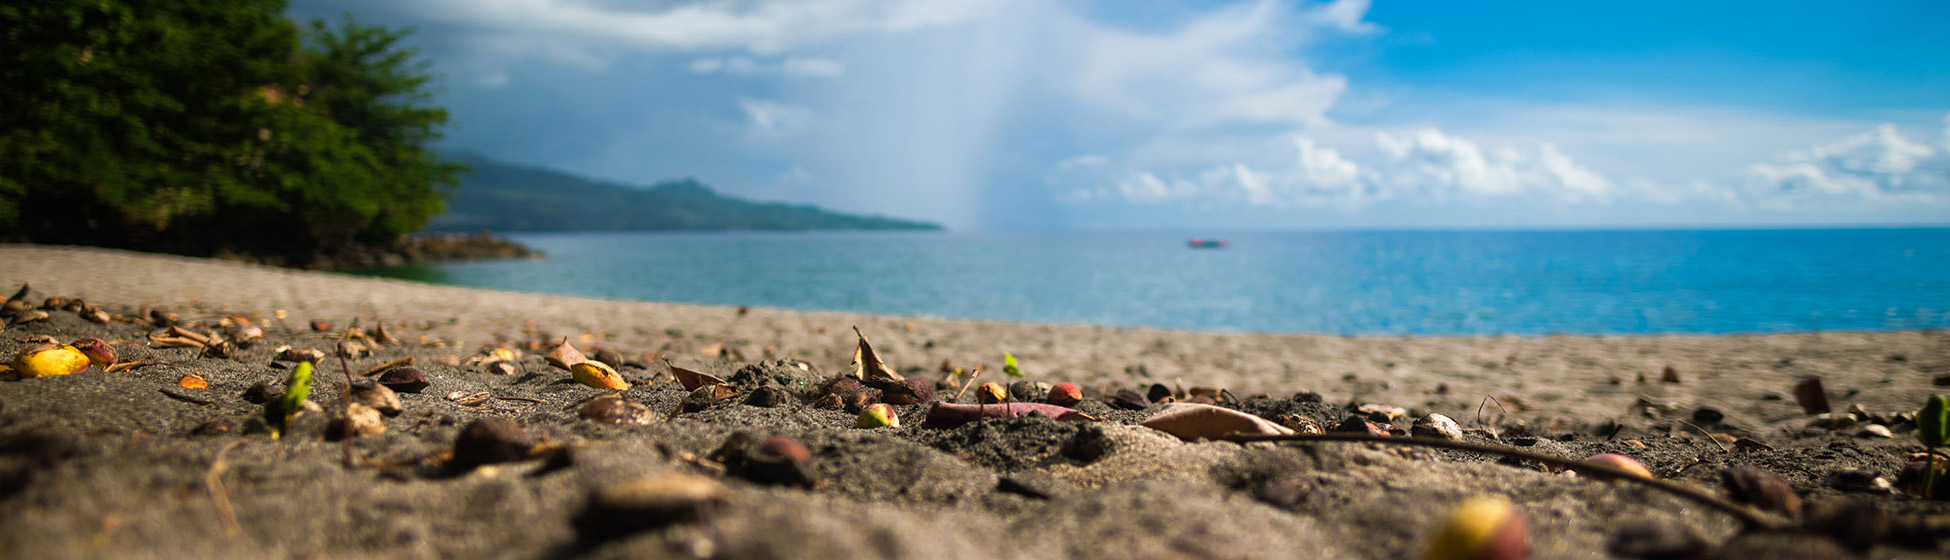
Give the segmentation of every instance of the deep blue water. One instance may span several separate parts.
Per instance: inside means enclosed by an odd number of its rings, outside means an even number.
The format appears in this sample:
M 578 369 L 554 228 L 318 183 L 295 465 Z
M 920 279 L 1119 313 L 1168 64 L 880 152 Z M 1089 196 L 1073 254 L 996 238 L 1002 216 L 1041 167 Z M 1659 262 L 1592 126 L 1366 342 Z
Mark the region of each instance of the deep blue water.
M 644 300 L 1006 320 L 1239 331 L 1417 335 L 1707 333 L 1950 328 L 1950 228 L 1788 230 L 1433 232 L 1290 232 L 1229 235 L 1229 249 L 1189 250 L 1183 235 L 1131 233 L 978 234 L 964 233 L 573 233 L 513 236 L 550 254 L 547 260 L 467 263 L 370 271 L 387 276 L 474 287 Z

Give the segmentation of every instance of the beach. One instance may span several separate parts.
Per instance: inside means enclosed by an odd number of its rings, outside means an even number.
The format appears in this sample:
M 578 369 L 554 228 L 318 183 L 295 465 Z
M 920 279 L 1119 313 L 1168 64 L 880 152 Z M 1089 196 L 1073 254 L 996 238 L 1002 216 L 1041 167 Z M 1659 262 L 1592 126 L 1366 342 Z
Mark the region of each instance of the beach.
M 240 315 L 263 327 L 267 340 L 220 359 L 144 344 L 151 323 L 89 323 L 71 312 L 8 328 L 0 349 L 9 358 L 34 336 L 103 338 L 148 368 L 0 382 L 0 506 L 9 509 L 0 544 L 23 557 L 621 558 L 625 557 L 824 558 L 1416 558 L 1454 503 L 1483 493 L 1507 496 L 1528 515 L 1535 558 L 1614 558 L 1622 527 L 1652 527 L 1702 542 L 1688 557 L 1803 557 L 1765 551 L 1823 550 L 1806 534 L 1745 532 L 1728 515 L 1647 489 L 1479 455 L 1375 444 L 1187 442 L 1135 424 L 1159 409 L 1112 410 L 1100 399 L 1120 389 L 1214 387 L 1239 409 L 1311 413 L 1332 424 L 1351 414 L 1391 417 L 1400 428 L 1431 412 L 1451 416 L 1476 439 L 1574 459 L 1601 453 L 1632 454 L 1656 476 L 1713 490 L 1726 466 L 1753 465 L 1776 471 L 1807 501 L 1853 496 L 1900 515 L 1944 515 L 1947 503 L 1837 483 L 1836 472 L 1857 469 L 1892 480 L 1921 446 L 1903 422 L 1950 372 L 1950 337 L 1941 331 L 1845 332 L 1710 336 L 1379 337 L 1198 332 L 1019 323 L 609 300 L 483 290 L 97 249 L 0 244 L 0 290 L 31 284 L 34 303 L 52 295 L 77 298 L 123 315 L 162 306 L 189 324 Z M 730 378 L 749 366 L 803 383 L 851 371 L 857 328 L 901 375 L 931 379 L 983 365 L 983 381 L 1014 381 L 1001 373 L 1004 352 L 1015 355 L 1028 380 L 1077 383 L 1102 421 L 1081 423 L 1025 418 L 923 428 L 926 404 L 898 406 L 902 427 L 855 430 L 855 414 L 797 401 L 773 408 L 726 402 L 675 415 L 687 397 L 662 362 Z M 239 395 L 288 373 L 274 366 L 277 346 L 332 348 L 334 334 L 354 324 L 385 327 L 398 340 L 348 364 L 353 371 L 412 355 L 430 385 L 404 402 L 384 434 L 352 440 L 365 466 L 344 468 L 339 443 L 301 433 L 275 441 L 248 426 L 263 408 Z M 577 523 L 602 489 L 671 471 L 699 474 L 723 486 L 723 499 L 703 518 L 598 538 Z M 612 349 L 639 365 L 617 368 L 658 419 L 646 425 L 614 426 L 581 419 L 577 407 L 600 392 L 543 363 L 541 340 Z M 438 473 L 419 458 L 442 453 L 471 421 L 505 417 L 540 439 L 575 451 L 567 467 L 540 460 Z M 736 434 L 792 436 L 811 448 L 812 487 L 769 484 L 726 472 L 719 457 Z M 1855 405 L 1867 413 L 1846 428 L 1814 427 L 1793 389 L 1818 377 L 1838 414 Z M 518 375 L 488 374 L 466 360 L 502 343 L 523 351 Z M 312 400 L 332 411 L 342 376 L 336 360 L 321 362 Z M 236 513 L 235 533 L 223 522 L 206 479 L 224 449 L 227 467 L 216 475 Z M 1879 545 L 1862 557 L 1931 558 L 1935 551 Z M 1707 434 L 1758 443 L 1764 448 L 1730 449 Z M 209 379 L 207 390 L 177 386 L 192 371 Z M 470 405 L 449 397 L 485 392 L 492 398 Z M 1877 418 L 1894 438 L 1862 433 Z

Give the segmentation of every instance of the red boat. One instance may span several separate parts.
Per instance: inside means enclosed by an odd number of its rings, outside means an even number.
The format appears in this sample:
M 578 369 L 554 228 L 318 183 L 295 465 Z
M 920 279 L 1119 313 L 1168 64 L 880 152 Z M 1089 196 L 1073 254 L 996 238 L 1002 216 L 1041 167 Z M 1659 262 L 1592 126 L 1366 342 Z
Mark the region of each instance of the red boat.
M 1227 241 L 1218 239 L 1191 238 L 1187 240 L 1188 247 L 1196 249 L 1222 249 L 1227 247 Z

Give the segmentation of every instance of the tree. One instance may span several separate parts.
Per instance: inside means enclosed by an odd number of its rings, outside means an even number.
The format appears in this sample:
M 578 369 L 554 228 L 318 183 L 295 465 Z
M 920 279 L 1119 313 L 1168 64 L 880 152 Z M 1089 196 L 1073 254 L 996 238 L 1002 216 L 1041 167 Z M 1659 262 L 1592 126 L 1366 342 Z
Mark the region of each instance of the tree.
M 427 148 L 446 121 L 445 111 L 430 105 L 432 79 L 417 54 L 398 45 L 407 32 L 362 26 L 348 19 L 336 32 L 315 21 L 304 36 L 282 14 L 282 0 L 217 0 L 189 3 L 137 3 L 126 0 L 49 0 L 0 6 L 0 30 L 9 46 L 0 73 L 0 239 L 91 244 L 202 255 L 233 254 L 284 264 L 309 264 L 330 253 L 391 245 L 441 211 L 443 186 L 455 184 L 459 166 L 442 162 Z

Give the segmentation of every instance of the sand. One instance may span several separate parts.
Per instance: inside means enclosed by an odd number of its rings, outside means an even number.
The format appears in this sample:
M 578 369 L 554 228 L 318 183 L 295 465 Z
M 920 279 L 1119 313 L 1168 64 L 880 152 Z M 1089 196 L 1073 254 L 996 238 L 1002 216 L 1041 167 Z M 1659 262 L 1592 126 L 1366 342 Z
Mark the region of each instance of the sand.
M 99 337 L 159 364 L 136 370 L 0 382 L 0 520 L 0 547 L 22 557 L 274 557 L 1179 558 L 1398 558 L 1418 556 L 1453 504 L 1481 493 L 1509 496 L 1528 514 L 1537 558 L 1612 558 L 1631 528 L 1654 527 L 1704 543 L 1692 556 L 1748 557 L 1771 545 L 1814 551 L 1810 536 L 1745 533 L 1726 515 L 1653 491 L 1470 454 L 1376 445 L 1191 443 L 1133 424 L 1157 410 L 1113 411 L 1098 401 L 1081 406 L 1106 418 L 1083 426 L 1040 419 L 993 420 L 951 429 L 918 427 L 926 405 L 900 406 L 904 427 L 856 431 L 853 414 L 797 402 L 775 409 L 728 403 L 671 417 L 685 394 L 652 356 L 725 377 L 758 363 L 806 364 L 806 380 L 848 372 L 858 326 L 896 370 L 933 379 L 940 365 L 998 370 L 1003 352 L 1014 353 L 1031 380 L 1077 382 L 1092 396 L 1153 385 L 1224 388 L 1238 407 L 1258 412 L 1305 410 L 1331 423 L 1363 403 L 1403 408 L 1402 426 L 1428 412 L 1449 415 L 1473 430 L 1469 438 L 1573 458 L 1609 451 L 1637 456 L 1658 476 L 1713 490 L 1723 467 L 1754 464 L 1776 471 L 1806 500 L 1856 496 L 1902 516 L 1950 514 L 1944 503 L 1838 484 L 1833 474 L 1851 468 L 1892 479 L 1919 445 L 1902 418 L 1885 418 L 1895 439 L 1815 428 L 1790 393 L 1796 382 L 1820 376 L 1838 410 L 1856 404 L 1880 418 L 1915 410 L 1950 368 L 1950 338 L 1942 332 L 1836 332 L 1730 336 L 1372 337 L 1184 332 L 619 301 L 481 290 L 94 249 L 0 245 L 0 289 L 31 283 L 35 302 L 50 295 L 77 297 L 124 314 L 159 305 L 192 322 L 243 314 L 266 326 L 271 339 L 224 359 L 196 357 L 196 350 L 145 348 L 146 324 L 92 324 L 71 313 L 5 329 L 0 356 L 12 356 L 29 336 Z M 353 362 L 354 371 L 400 356 L 416 356 L 432 387 L 404 397 L 406 413 L 386 419 L 387 434 L 354 440 L 363 467 L 343 468 L 340 445 L 307 431 L 276 441 L 253 429 L 263 407 L 242 398 L 246 389 L 287 375 L 272 358 L 279 344 L 328 349 L 333 342 L 307 327 L 312 320 L 382 325 L 407 342 Z M 620 369 L 637 386 L 625 393 L 659 414 L 650 426 L 607 426 L 577 418 L 577 403 L 598 393 L 527 353 L 516 376 L 442 363 L 499 341 L 563 340 L 621 351 L 642 365 Z M 728 497 L 704 519 L 600 538 L 575 526 L 597 490 L 672 471 L 721 479 Z M 533 460 L 453 474 L 436 466 L 463 426 L 486 416 L 509 418 L 543 440 L 573 448 L 571 465 L 555 470 Z M 791 435 L 812 449 L 813 489 L 776 486 L 725 473 L 707 458 L 735 436 Z M 205 478 L 218 451 L 235 442 L 221 477 L 241 532 L 228 534 Z M 1700 431 L 1744 438 L 1773 447 L 1750 454 L 1722 450 Z M 328 361 L 312 400 L 334 408 L 340 368 Z M 1928 558 L 1933 551 L 1882 546 L 1867 558 Z M 514 398 L 469 407 L 446 398 L 456 391 Z M 211 379 L 209 389 L 181 389 L 174 382 L 193 370 Z M 165 388 L 210 404 L 172 399 Z

